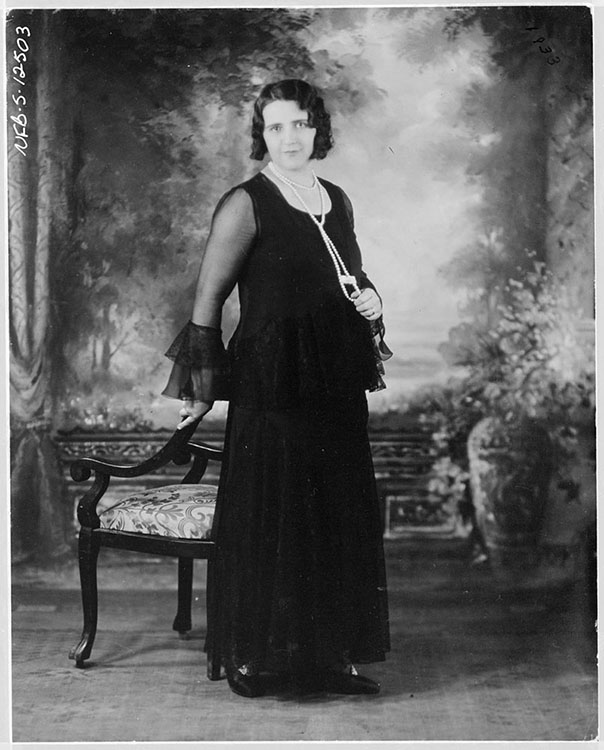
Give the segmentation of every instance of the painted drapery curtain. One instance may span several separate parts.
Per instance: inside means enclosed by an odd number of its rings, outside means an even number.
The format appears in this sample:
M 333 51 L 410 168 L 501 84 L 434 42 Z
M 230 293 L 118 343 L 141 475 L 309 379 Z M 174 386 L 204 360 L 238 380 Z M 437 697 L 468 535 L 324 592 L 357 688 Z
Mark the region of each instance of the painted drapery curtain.
M 28 147 L 24 154 L 12 146 L 11 129 L 9 121 L 8 185 L 10 307 L 9 311 L 10 343 L 11 472 L 11 495 L 12 557 L 16 562 L 35 553 L 41 559 L 56 557 L 67 551 L 63 496 L 65 489 L 51 432 L 52 370 L 49 348 L 51 325 L 50 266 L 53 243 L 59 240 L 58 223 L 53 220 L 62 195 L 56 136 L 57 110 L 60 101 L 61 51 L 52 35 L 57 22 L 49 11 L 32 18 L 26 13 L 13 13 L 8 29 L 9 36 L 17 27 L 29 28 L 29 75 L 23 88 L 26 92 L 29 134 Z

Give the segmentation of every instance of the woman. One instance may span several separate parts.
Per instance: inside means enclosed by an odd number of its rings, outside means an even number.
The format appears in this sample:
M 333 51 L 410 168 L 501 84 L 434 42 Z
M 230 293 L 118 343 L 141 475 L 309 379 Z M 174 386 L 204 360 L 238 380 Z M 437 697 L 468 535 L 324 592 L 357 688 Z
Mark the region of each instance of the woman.
M 367 433 L 366 391 L 383 388 L 381 359 L 391 355 L 383 342 L 380 298 L 362 270 L 350 203 L 341 189 L 313 175 L 312 160 L 324 158 L 333 144 L 330 118 L 317 91 L 304 81 L 287 80 L 265 86 L 255 104 L 252 129 L 253 159 L 271 158 L 265 169 L 225 194 L 217 206 L 202 261 L 192 317 L 166 353 L 175 363 L 164 395 L 184 399 L 181 427 L 207 414 L 215 400 L 230 400 L 218 501 L 222 506 L 216 534 L 217 625 L 222 659 L 232 691 L 249 698 L 264 694 L 263 672 L 286 674 L 297 691 L 322 690 L 341 693 L 377 693 L 380 685 L 358 674 L 353 663 L 382 661 L 389 646 L 386 593 L 381 525 Z M 240 321 L 225 353 L 220 332 L 222 306 L 236 283 L 240 300 Z

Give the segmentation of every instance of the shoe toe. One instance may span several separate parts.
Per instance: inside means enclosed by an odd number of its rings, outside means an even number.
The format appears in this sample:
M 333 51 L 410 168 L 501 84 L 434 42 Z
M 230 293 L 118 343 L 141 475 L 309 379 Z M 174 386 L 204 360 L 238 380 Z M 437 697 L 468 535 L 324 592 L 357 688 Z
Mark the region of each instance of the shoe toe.
M 241 696 L 249 698 L 259 697 L 265 694 L 264 686 L 257 675 L 244 675 L 236 671 L 235 673 L 227 675 L 228 683 L 232 691 Z
M 368 678 L 361 675 L 345 674 L 336 674 L 329 674 L 325 681 L 325 689 L 329 692 L 352 695 L 365 694 L 376 694 L 380 692 L 380 684 Z

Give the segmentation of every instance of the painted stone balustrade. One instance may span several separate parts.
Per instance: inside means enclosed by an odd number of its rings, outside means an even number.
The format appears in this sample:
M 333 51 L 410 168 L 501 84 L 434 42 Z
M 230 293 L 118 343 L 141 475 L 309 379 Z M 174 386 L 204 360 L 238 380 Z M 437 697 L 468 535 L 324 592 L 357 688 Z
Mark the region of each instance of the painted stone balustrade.
M 450 533 L 454 527 L 442 504 L 430 497 L 427 488 L 428 474 L 433 463 L 430 434 L 400 430 L 396 432 L 371 432 L 370 439 L 378 490 L 384 513 L 385 538 Z M 69 466 L 75 459 L 91 455 L 119 463 L 137 463 L 149 457 L 165 443 L 171 433 L 164 430 L 141 433 L 88 433 L 78 430 L 57 435 L 59 448 L 70 502 L 73 508 L 74 540 L 76 532 L 75 509 L 83 488 L 69 479 Z M 107 507 L 123 497 L 142 489 L 178 482 L 184 473 L 182 467 L 171 465 L 153 477 L 146 477 L 144 486 L 139 479 L 130 480 L 113 478 L 101 507 Z M 197 441 L 217 446 L 222 444 L 223 436 L 220 430 L 203 432 L 196 436 Z M 218 467 L 210 465 L 203 482 L 210 484 L 218 483 Z

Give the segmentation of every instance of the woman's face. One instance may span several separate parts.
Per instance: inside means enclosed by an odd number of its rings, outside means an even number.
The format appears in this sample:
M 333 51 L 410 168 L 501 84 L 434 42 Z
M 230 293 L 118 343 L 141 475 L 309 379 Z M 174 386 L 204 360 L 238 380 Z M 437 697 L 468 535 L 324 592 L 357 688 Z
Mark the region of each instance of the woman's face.
M 278 100 L 270 103 L 263 109 L 264 128 L 263 135 L 270 158 L 278 169 L 286 172 L 290 171 L 294 172 L 306 168 L 313 152 L 316 129 L 308 125 L 308 112 L 301 109 L 296 101 L 286 100 Z

